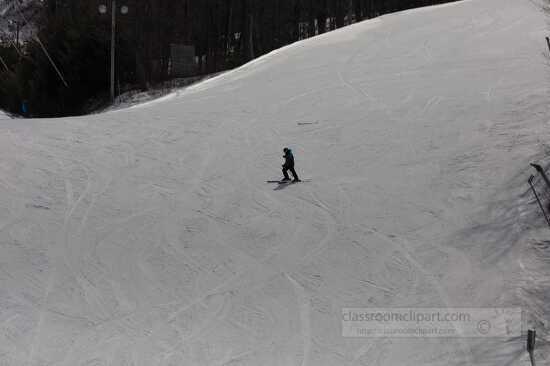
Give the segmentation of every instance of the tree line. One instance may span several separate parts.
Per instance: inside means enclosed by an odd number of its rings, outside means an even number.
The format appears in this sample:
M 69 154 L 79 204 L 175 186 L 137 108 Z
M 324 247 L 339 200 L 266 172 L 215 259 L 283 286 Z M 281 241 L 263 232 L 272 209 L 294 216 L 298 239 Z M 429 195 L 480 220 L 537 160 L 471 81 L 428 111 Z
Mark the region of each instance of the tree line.
M 282 46 L 360 21 L 395 11 L 447 2 L 452 0 L 117 0 L 117 76 L 116 83 L 118 91 L 133 88 L 147 89 L 158 83 L 175 77 L 214 73 L 238 66 Z M 5 34 L 0 35 L 0 108 L 19 114 L 26 109 L 25 113 L 34 116 L 64 116 L 84 113 L 90 99 L 108 100 L 111 23 L 111 0 L 76 1 L 72 0 L 38 0 L 36 16 L 21 27 L 34 27 L 35 36 L 18 43 Z M 175 75 L 173 45 L 185 45 L 194 47 L 193 68 L 184 75 Z M 97 11 L 101 5 L 105 5 L 106 12 Z

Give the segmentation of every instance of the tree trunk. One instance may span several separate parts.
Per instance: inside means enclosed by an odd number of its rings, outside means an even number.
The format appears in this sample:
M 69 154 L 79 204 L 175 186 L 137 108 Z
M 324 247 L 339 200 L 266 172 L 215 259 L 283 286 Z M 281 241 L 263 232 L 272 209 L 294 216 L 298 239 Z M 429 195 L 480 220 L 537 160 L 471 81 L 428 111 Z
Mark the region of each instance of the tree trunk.
M 254 18 L 253 14 L 249 14 L 249 30 L 248 34 L 249 36 L 248 40 L 249 58 L 251 60 L 255 58 L 254 47 Z

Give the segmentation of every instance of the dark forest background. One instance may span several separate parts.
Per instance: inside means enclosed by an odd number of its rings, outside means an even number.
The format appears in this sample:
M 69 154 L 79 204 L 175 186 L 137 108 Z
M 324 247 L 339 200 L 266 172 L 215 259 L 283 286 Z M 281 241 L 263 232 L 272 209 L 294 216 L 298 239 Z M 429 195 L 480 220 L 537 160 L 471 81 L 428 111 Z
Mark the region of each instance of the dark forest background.
M 417 7 L 449 2 L 449 0 L 117 0 L 117 8 L 128 6 L 128 14 L 117 14 L 117 91 L 136 89 L 146 90 L 164 81 L 175 78 L 172 65 L 171 44 L 195 46 L 194 69 L 187 76 L 213 73 L 233 68 L 287 44 L 386 13 Z M 32 14 L 32 24 L 20 24 L 34 29 L 33 36 L 22 42 L 14 42 L 12 33 L 3 32 L 0 42 L 0 56 L 4 62 L 0 66 L 0 108 L 16 114 L 39 117 L 83 114 L 91 99 L 109 102 L 110 41 L 111 27 L 110 0 L 45 0 L 38 3 L 36 10 Z M 50 62 L 47 53 L 58 67 L 67 85 L 63 81 Z M 98 9 L 101 4 L 107 4 L 108 14 L 100 14 Z M 31 22 L 26 16 L 21 22 Z

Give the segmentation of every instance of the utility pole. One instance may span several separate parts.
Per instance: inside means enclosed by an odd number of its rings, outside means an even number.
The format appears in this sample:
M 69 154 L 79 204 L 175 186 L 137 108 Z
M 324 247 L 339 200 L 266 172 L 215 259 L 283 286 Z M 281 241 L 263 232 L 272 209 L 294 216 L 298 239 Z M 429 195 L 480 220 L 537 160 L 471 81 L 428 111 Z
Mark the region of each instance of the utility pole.
M 117 11 L 116 4 L 116 0 L 112 0 L 112 8 L 111 41 L 111 59 L 110 90 L 111 102 L 114 103 L 115 97 L 115 60 L 116 38 L 116 15 Z
M 116 45 L 116 29 L 117 4 L 116 0 L 111 0 L 111 45 L 110 68 L 110 94 L 111 102 L 114 102 L 115 98 L 115 77 Z M 108 9 L 107 5 L 103 4 L 99 6 L 99 13 L 103 14 L 107 13 Z M 126 15 L 129 10 L 127 6 L 123 5 L 120 10 L 122 15 Z

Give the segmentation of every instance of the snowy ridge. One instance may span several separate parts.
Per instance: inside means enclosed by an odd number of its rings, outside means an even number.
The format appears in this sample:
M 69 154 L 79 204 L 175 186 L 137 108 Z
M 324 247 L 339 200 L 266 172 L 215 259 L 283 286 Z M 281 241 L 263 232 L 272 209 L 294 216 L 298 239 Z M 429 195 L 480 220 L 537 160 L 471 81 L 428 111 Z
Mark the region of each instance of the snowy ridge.
M 527 327 L 538 328 L 538 365 L 546 363 L 549 313 L 546 304 L 550 276 L 546 232 L 526 183 L 532 160 L 546 163 L 549 139 L 545 17 L 530 0 L 473 0 L 450 5 L 386 16 L 286 47 L 243 67 L 137 108 L 75 118 L 40 120 L 0 120 L 0 365 L 133 365 L 300 365 L 304 366 L 365 365 L 528 365 L 524 338 L 343 338 L 341 331 L 342 307 L 523 307 Z M 264 181 L 279 178 L 282 147 L 293 147 L 298 173 L 312 182 L 275 188 Z
M 7 114 L 4 112 L 0 110 L 0 120 L 5 119 L 10 119 L 11 117 Z

